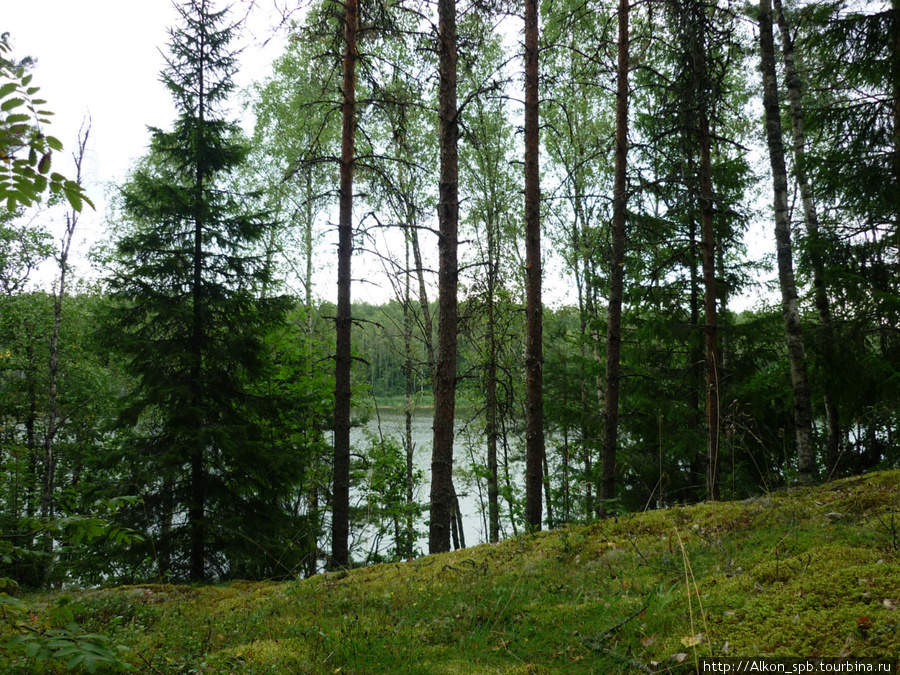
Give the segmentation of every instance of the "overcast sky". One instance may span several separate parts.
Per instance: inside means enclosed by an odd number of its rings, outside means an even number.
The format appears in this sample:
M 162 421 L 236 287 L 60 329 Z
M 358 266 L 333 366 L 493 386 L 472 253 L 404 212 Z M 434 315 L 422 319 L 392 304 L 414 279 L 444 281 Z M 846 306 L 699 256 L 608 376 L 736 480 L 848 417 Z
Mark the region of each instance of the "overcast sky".
M 170 128 L 175 116 L 171 97 L 159 80 L 168 39 L 168 28 L 177 21 L 177 13 L 170 0 L 1 0 L 0 32 L 9 32 L 13 58 L 34 57 L 38 61 L 32 85 L 40 87 L 39 97 L 47 101 L 46 108 L 55 113 L 47 133 L 57 137 L 65 145 L 65 158 L 55 160 L 54 167 L 72 177 L 70 156 L 83 120 L 90 115 L 92 127 L 85 170 L 87 191 L 97 205 L 97 213 L 84 212 L 77 237 L 82 252 L 101 235 L 105 185 L 122 181 L 132 162 L 143 154 L 149 141 L 147 126 Z M 276 23 L 273 0 L 258 0 L 260 5 L 251 15 L 250 28 L 236 45 L 244 48 L 237 80 L 240 87 L 268 75 L 268 65 L 281 49 L 277 38 L 264 47 L 260 44 L 271 35 L 270 27 Z M 234 17 L 246 10 L 246 0 L 234 0 Z M 235 116 L 241 111 L 233 107 Z

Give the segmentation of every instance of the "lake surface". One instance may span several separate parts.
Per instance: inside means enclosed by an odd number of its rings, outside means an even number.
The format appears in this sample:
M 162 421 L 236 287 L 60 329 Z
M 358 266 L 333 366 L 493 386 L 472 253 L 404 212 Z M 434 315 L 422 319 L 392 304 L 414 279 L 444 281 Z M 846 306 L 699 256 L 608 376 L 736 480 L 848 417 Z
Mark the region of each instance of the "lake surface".
M 486 507 L 487 496 L 481 492 L 472 476 L 472 465 L 486 467 L 486 439 L 483 432 L 483 423 L 478 421 L 468 422 L 466 414 L 457 417 L 454 447 L 454 483 L 458 496 L 466 547 L 488 541 L 484 511 Z M 427 506 L 430 495 L 430 476 L 433 435 L 432 427 L 433 413 L 431 409 L 420 408 L 414 411 L 412 421 L 412 433 L 415 466 L 422 472 L 425 481 L 418 487 L 415 497 L 416 501 Z M 395 408 L 378 408 L 364 426 L 354 427 L 351 431 L 352 452 L 360 453 L 366 447 L 366 435 L 364 429 L 371 433 L 394 437 L 401 446 L 405 430 L 405 417 L 402 410 Z M 417 539 L 417 547 L 421 553 L 426 553 L 428 548 L 427 529 L 425 523 L 426 515 L 417 525 L 417 529 L 424 534 Z M 501 504 L 501 520 L 505 520 L 508 527 L 508 509 L 505 504 Z M 521 469 L 516 463 L 511 469 L 518 479 Z M 378 548 L 385 551 L 394 543 L 389 541 Z

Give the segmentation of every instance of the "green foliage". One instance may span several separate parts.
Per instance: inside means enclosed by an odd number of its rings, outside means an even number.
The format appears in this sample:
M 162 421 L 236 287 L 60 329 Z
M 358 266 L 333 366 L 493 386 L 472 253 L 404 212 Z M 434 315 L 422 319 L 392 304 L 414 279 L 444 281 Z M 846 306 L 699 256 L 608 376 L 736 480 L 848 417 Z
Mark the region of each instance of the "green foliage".
M 9 32 L 0 35 L 0 168 L 0 201 L 5 201 L 7 212 L 15 212 L 19 206 L 32 206 L 47 192 L 64 196 L 75 211 L 81 211 L 84 204 L 94 207 L 79 184 L 52 170 L 53 152 L 62 152 L 63 146 L 58 139 L 43 132 L 43 127 L 49 124 L 50 111 L 42 108 L 47 102 L 34 97 L 40 89 L 32 84 L 32 75 L 27 73 L 26 66 L 10 60 Z
M 91 674 L 102 668 L 117 671 L 133 670 L 133 666 L 122 658 L 121 648 L 104 635 L 84 630 L 75 620 L 75 614 L 85 611 L 70 595 L 59 596 L 46 612 L 44 620 L 39 621 L 33 606 L 2 591 L 0 595 L 0 629 L 14 634 L 2 647 L 13 660 L 20 653 L 28 662 L 43 664 L 51 659 L 65 661 L 67 671 L 81 666 Z M 134 531 L 115 524 L 108 519 L 124 505 L 137 503 L 135 497 L 118 497 L 96 504 L 90 515 L 76 515 L 52 518 L 48 521 L 27 518 L 22 520 L 29 538 L 40 542 L 49 539 L 61 542 L 62 558 L 67 558 L 84 543 L 104 539 L 119 547 L 127 546 L 141 539 Z M 47 555 L 42 549 L 32 550 L 28 547 L 0 540 L 1 571 L 17 559 Z M 13 579 L 1 577 L 0 589 L 13 590 L 18 586 Z
M 281 551 L 304 545 L 305 521 L 289 505 L 301 485 L 312 442 L 298 433 L 292 416 L 321 403 L 308 398 L 296 379 L 307 371 L 301 350 L 288 351 L 283 344 L 291 298 L 266 295 L 273 273 L 259 247 L 275 225 L 261 212 L 253 212 L 254 196 L 235 191 L 230 175 L 243 164 L 249 151 L 236 125 L 221 118 L 220 106 L 231 89 L 235 58 L 228 45 L 235 29 L 204 0 L 178 5 L 182 24 L 171 31 L 170 54 L 163 78 L 179 110 L 173 131 L 153 130 L 151 151 L 121 190 L 121 228 L 108 283 L 111 301 L 105 320 L 105 341 L 125 359 L 127 371 L 136 379 L 117 422 L 118 437 L 98 463 L 115 478 L 113 484 L 133 486 L 144 499 L 141 509 L 131 509 L 128 522 L 147 531 L 147 554 L 153 573 L 179 577 L 280 576 L 292 573 L 296 560 L 283 561 Z
M 351 511 L 351 524 L 360 530 L 360 549 L 365 548 L 363 564 L 407 559 L 409 550 L 415 551 L 415 543 L 420 533 L 413 524 L 419 523 L 424 509 L 422 504 L 415 500 L 410 503 L 407 499 L 408 488 L 415 495 L 420 491 L 424 481 L 422 471 L 414 467 L 408 477 L 407 456 L 401 441 L 390 435 L 377 435 L 367 431 L 365 435 L 365 450 L 351 465 L 351 482 L 362 495 L 358 504 Z M 393 546 L 386 548 L 383 542 L 387 539 L 393 542 Z

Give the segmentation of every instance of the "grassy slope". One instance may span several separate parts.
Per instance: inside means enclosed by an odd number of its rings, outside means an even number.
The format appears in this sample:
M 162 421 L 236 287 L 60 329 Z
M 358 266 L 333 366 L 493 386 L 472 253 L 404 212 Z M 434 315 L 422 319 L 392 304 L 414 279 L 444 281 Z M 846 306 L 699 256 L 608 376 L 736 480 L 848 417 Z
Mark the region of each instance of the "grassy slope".
M 647 512 L 396 564 L 389 564 L 288 583 L 239 583 L 203 588 L 157 585 L 88 591 L 82 595 L 76 619 L 87 629 L 105 632 L 127 648 L 127 657 L 143 672 L 282 673 L 404 673 L 428 675 L 459 673 L 609 673 L 693 671 L 696 657 L 707 655 L 869 656 L 899 658 L 900 642 L 900 472 L 884 472 L 835 482 L 816 489 L 783 491 L 743 503 L 705 504 Z M 29 671 L 22 661 L 5 672 L 48 672 L 46 663 Z

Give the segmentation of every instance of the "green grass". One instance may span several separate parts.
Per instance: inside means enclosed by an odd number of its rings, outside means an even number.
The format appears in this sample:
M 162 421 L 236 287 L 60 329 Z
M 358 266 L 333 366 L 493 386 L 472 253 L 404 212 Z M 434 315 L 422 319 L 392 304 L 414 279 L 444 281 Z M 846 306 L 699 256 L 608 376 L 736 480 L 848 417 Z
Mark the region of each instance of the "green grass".
M 236 583 L 204 587 L 159 585 L 93 590 L 80 593 L 74 618 L 84 630 L 108 634 L 138 671 L 162 673 L 317 673 L 494 674 L 694 672 L 700 656 L 838 656 L 898 658 L 900 647 L 900 472 L 882 472 L 839 481 L 815 489 L 782 491 L 740 503 L 703 504 L 635 514 L 397 564 L 388 564 L 285 583 Z M 52 663 L 33 664 L 21 656 L 0 672 L 52 673 Z M 35 607 L 49 607 L 52 595 L 24 598 Z M 34 610 L 34 627 L 49 626 L 47 612 Z

